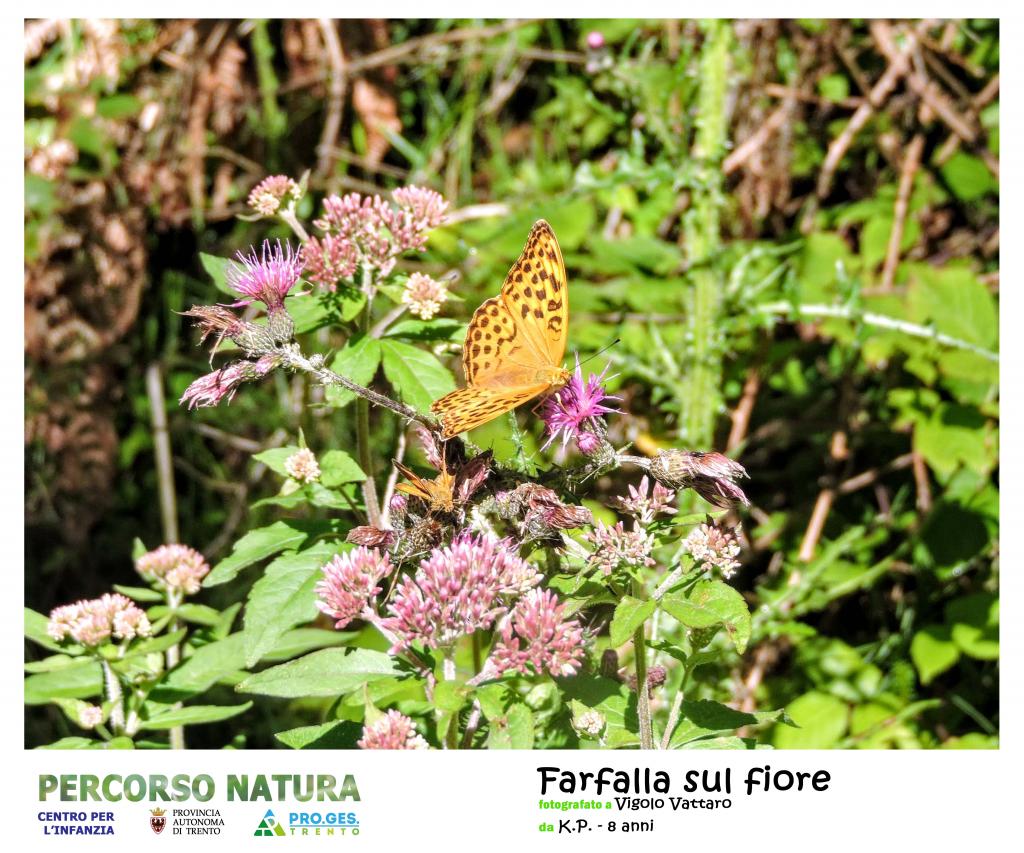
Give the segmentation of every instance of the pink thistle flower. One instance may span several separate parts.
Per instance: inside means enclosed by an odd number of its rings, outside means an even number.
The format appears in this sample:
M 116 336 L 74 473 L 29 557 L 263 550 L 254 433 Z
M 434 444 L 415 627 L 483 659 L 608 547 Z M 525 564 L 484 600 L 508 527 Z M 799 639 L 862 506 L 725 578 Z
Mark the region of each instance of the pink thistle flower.
M 669 504 L 675 496 L 675 492 L 666 488 L 660 483 L 655 482 L 652 493 L 650 489 L 650 480 L 646 474 L 641 479 L 638 487 L 628 485 L 629 497 L 619 497 L 615 502 L 619 508 L 632 515 L 643 525 L 649 524 L 658 514 L 676 514 L 676 509 Z
M 561 434 L 563 447 L 573 438 L 581 449 L 587 448 L 592 453 L 600 444 L 595 445 L 591 439 L 584 439 L 583 445 L 579 446 L 579 441 L 583 434 L 593 432 L 583 428 L 589 420 L 618 410 L 604 405 L 604 401 L 620 399 L 606 393 L 602 385 L 610 364 L 599 374 L 592 374 L 584 381 L 580 362 L 577 355 L 575 371 L 567 384 L 546 399 L 541 408 L 541 416 L 545 422 L 548 438 L 542 449 L 547 447 Z
M 210 567 L 201 554 L 190 547 L 178 544 L 170 544 L 161 546 L 139 557 L 135 564 L 136 571 L 145 579 L 159 584 L 169 590 L 193 595 L 199 591 L 202 579 L 209 573 Z
M 423 274 L 416 272 L 411 275 L 406 284 L 402 297 L 402 302 L 408 306 L 410 313 L 424 320 L 430 320 L 438 313 L 443 303 L 447 300 L 448 292 L 445 284 Z
M 301 249 L 302 258 L 305 264 L 309 280 L 332 292 L 336 290 L 338 282 L 343 279 L 351 279 L 355 274 L 358 267 L 358 251 L 354 243 L 347 239 L 328 234 L 321 238 L 311 236 Z
M 360 749 L 420 750 L 430 748 L 428 743 L 416 730 L 412 720 L 395 709 L 391 709 L 373 724 L 364 726 L 363 736 L 357 743 Z
M 301 483 L 312 483 L 318 481 L 321 475 L 321 469 L 313 452 L 307 448 L 301 448 L 286 459 L 284 465 L 285 470 L 289 477 Z
M 263 216 L 273 216 L 279 209 L 287 197 L 296 200 L 301 197 L 302 191 L 298 184 L 289 177 L 282 175 L 274 175 L 261 180 L 251 191 L 247 201 L 248 205 Z
M 540 583 L 541 575 L 533 566 L 517 556 L 511 542 L 488 535 L 475 536 L 463 534 L 457 537 L 450 546 L 436 549 L 420 563 L 415 575 L 403 578 L 389 607 L 390 616 L 382 621 L 382 626 L 397 637 L 392 651 L 402 650 L 418 639 L 428 648 L 450 647 L 458 638 L 492 626 L 497 617 L 504 612 L 503 598 L 520 594 Z
M 596 453 L 603 446 L 603 440 L 596 433 L 589 431 L 580 431 L 576 437 L 576 442 L 578 450 L 585 456 L 591 456 Z
M 393 571 L 389 555 L 361 546 L 346 553 L 338 555 L 322 567 L 323 577 L 314 588 L 318 599 L 315 604 L 319 610 L 336 620 L 335 627 L 341 630 L 357 617 L 369 618 L 374 615 L 370 602 L 381 590 L 377 583 Z
M 251 247 L 249 255 L 239 252 L 237 257 L 243 266 L 232 265 L 227 272 L 228 284 L 244 297 L 233 305 L 246 305 L 255 300 L 263 302 L 271 314 L 284 306 L 284 298 L 300 279 L 304 266 L 302 254 L 296 254 L 290 244 L 278 241 L 272 246 L 269 240 L 264 240 L 260 255 Z
M 608 526 L 601 522 L 592 530 L 583 535 L 583 539 L 595 547 L 588 560 L 588 565 L 592 568 L 600 569 L 606 575 L 619 568 L 637 568 L 653 566 L 655 562 L 651 556 L 654 544 L 653 538 L 641 529 L 626 531 L 621 521 L 613 526 Z
M 137 636 L 148 636 L 151 632 L 151 626 L 145 613 L 131 599 L 119 594 L 106 594 L 97 599 L 85 600 L 58 607 L 51 611 L 46 633 L 54 640 L 60 642 L 69 637 L 75 642 L 85 646 L 96 647 L 112 636 L 117 639 L 130 640 Z
M 559 603 L 556 595 L 551 590 L 531 589 L 519 602 L 502 628 L 484 671 L 489 670 L 497 675 L 510 671 L 528 674 L 528 664 L 539 674 L 546 672 L 553 676 L 567 676 L 575 674 L 583 661 L 585 650 L 583 629 L 577 620 L 564 618 L 565 605 Z

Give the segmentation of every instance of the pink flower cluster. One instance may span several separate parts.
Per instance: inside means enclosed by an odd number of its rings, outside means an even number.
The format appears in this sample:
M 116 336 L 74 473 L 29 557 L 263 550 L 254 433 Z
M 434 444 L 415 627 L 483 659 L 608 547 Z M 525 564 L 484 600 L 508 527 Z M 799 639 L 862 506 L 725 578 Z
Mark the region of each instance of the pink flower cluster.
M 529 675 L 529 666 L 538 674 L 546 672 L 553 676 L 575 675 L 584 659 L 584 632 L 578 620 L 565 618 L 565 605 L 559 603 L 556 595 L 551 590 L 531 589 L 519 602 L 502 628 L 484 671 L 498 675 L 511 671 Z
M 311 237 L 302 252 L 310 280 L 334 291 L 339 280 L 353 277 L 360 264 L 375 270 L 382 276 L 391 273 L 398 255 L 408 251 L 425 248 L 427 232 L 442 223 L 448 204 L 438 193 L 425 188 L 405 187 L 392 192 L 393 206 L 377 195 L 364 197 L 358 193 L 350 193 L 344 196 L 331 195 L 324 200 L 322 217 L 313 222 L 324 234 L 322 238 Z
M 302 193 L 300 186 L 292 179 L 283 175 L 274 175 L 261 180 L 251 191 L 247 200 L 248 205 L 258 213 L 264 216 L 272 216 L 276 213 L 287 198 L 298 200 Z
M 364 726 L 363 736 L 357 743 L 360 749 L 410 750 L 429 749 L 429 744 L 416 730 L 412 720 L 393 708 L 371 725 Z
M 490 627 L 506 610 L 504 599 L 525 593 L 541 582 L 541 575 L 532 565 L 518 557 L 511 542 L 488 535 L 461 535 L 449 546 L 435 550 L 421 562 L 415 574 L 403 578 L 389 607 L 390 616 L 382 621 L 380 626 L 395 636 L 394 652 L 403 649 L 418 640 L 429 648 L 448 647 L 459 638 Z
M 179 403 L 188 405 L 189 409 L 208 406 L 217 406 L 225 397 L 229 403 L 242 383 L 262 378 L 279 365 L 279 356 L 268 354 L 255 361 L 244 360 L 235 362 L 196 379 L 190 384 L 181 397 Z
M 640 528 L 628 532 L 621 521 L 613 526 L 608 526 L 601 522 L 592 530 L 583 535 L 583 539 L 593 545 L 594 549 L 589 558 L 588 565 L 608 574 L 619 568 L 636 568 L 652 566 L 656 563 L 651 556 L 654 540 Z
M 656 481 L 651 492 L 649 476 L 644 475 L 637 487 L 629 485 L 629 497 L 619 497 L 616 502 L 621 509 L 632 515 L 643 525 L 650 523 L 658 514 L 676 514 L 676 509 L 670 504 L 676 493 Z
M 131 599 L 119 594 L 106 594 L 97 599 L 79 601 L 75 603 L 58 607 L 51 611 L 46 631 L 53 640 L 60 642 L 69 637 L 81 645 L 93 647 L 98 646 L 112 636 L 117 639 L 130 640 L 137 636 L 145 637 L 151 633 L 151 626 L 145 613 Z
M 373 616 L 370 600 L 381 591 L 379 581 L 392 573 L 393 567 L 387 554 L 361 546 L 336 556 L 323 567 L 323 577 L 314 589 L 317 596 L 316 605 L 321 611 L 336 620 L 335 627 L 339 629 L 344 628 L 355 618 Z
M 732 577 L 740 565 L 738 558 L 741 551 L 741 547 L 735 535 L 732 531 L 711 522 L 702 524 L 692 530 L 683 545 L 696 562 L 701 563 L 707 568 L 716 569 L 727 579 Z
M 169 590 L 186 594 L 194 594 L 199 591 L 202 579 L 209 573 L 210 567 L 201 554 L 190 547 L 178 544 L 170 544 L 161 546 L 143 555 L 136 560 L 135 568 L 140 575 L 148 580 L 157 582 Z

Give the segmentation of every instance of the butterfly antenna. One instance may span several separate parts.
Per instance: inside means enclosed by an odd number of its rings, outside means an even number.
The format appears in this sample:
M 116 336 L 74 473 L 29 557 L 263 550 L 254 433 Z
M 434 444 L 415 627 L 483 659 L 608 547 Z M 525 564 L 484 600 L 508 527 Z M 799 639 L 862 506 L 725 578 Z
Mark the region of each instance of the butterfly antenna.
M 621 342 L 621 338 L 617 338 L 579 363 L 582 365 L 597 357 L 611 348 Z M 577 352 L 577 358 L 578 356 L 578 350 Z

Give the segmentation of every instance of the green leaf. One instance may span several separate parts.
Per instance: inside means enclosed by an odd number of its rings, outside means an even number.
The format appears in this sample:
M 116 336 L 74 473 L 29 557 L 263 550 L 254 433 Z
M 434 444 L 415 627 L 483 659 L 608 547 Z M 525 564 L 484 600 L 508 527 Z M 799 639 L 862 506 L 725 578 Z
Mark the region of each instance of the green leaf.
M 165 600 L 164 595 L 158 591 L 148 587 L 127 586 L 116 584 L 113 585 L 114 590 L 133 599 L 137 602 L 143 603 L 150 602 L 161 602 Z
M 637 628 L 641 626 L 654 612 L 657 606 L 657 601 L 650 599 L 642 601 L 627 595 L 623 597 L 615 609 L 610 628 L 609 640 L 612 646 L 620 646 L 629 640 Z
M 204 253 L 200 253 L 200 260 L 204 270 L 209 275 L 217 289 L 237 300 L 239 293 L 228 285 L 227 273 L 233 262 L 229 259 L 219 257 Z
M 117 660 L 126 660 L 136 657 L 165 651 L 183 640 L 188 630 L 183 628 L 179 630 L 151 638 L 133 642 L 124 656 Z
M 271 470 L 281 476 L 285 477 L 289 476 L 285 467 L 285 462 L 301 448 L 295 445 L 288 445 L 286 446 L 271 448 L 253 455 L 252 459 L 265 465 Z
M 464 340 L 466 324 L 450 318 L 436 318 L 430 321 L 407 319 L 399 322 L 389 328 L 384 334 L 385 338 L 399 337 L 408 340 L 424 342 L 445 341 L 455 341 L 460 342 Z
M 301 335 L 329 325 L 340 325 L 349 321 L 356 317 L 365 305 L 366 297 L 362 292 L 355 288 L 339 285 L 336 291 L 315 290 L 311 293 L 307 292 L 290 296 L 285 301 L 285 307 L 295 323 L 295 335 Z M 299 286 L 309 288 L 309 284 L 303 281 Z
M 123 749 L 134 749 L 134 744 L 131 738 L 119 737 L 113 738 L 109 741 L 95 740 L 83 737 L 73 736 L 63 738 L 53 743 L 38 747 L 38 749 L 87 749 L 100 750 Z
M 793 724 L 784 710 L 765 712 L 749 713 L 736 710 L 710 700 L 684 701 L 680 707 L 680 720 L 673 733 L 670 744 L 673 748 L 679 748 L 700 740 L 733 733 L 741 727 L 768 723 Z
M 918 421 L 914 431 L 914 447 L 935 471 L 950 476 L 962 463 L 983 476 L 995 467 L 997 450 L 991 433 L 987 428 L 987 419 L 975 408 L 944 402 L 936 408 L 927 420 Z
M 251 530 L 235 543 L 232 553 L 218 563 L 204 580 L 204 587 L 215 586 L 233 580 L 242 569 L 282 551 L 296 550 L 307 542 L 333 530 L 335 526 L 332 522 L 292 520 L 281 520 L 268 526 Z
M 982 160 L 959 149 L 940 168 L 941 175 L 954 194 L 962 201 L 975 201 L 990 193 L 996 193 L 1000 186 Z
M 179 606 L 174 612 L 179 618 L 190 623 L 210 627 L 216 626 L 219 622 L 221 618 L 221 613 L 214 608 L 204 605 L 192 603 L 186 603 Z
M 370 682 L 384 678 L 403 675 L 397 659 L 384 653 L 365 649 L 325 649 L 284 664 L 267 669 L 246 679 L 236 689 L 241 692 L 289 698 L 316 696 L 336 696 L 348 693 Z
M 925 264 L 909 264 L 910 276 L 907 295 L 912 320 L 919 323 L 931 323 L 940 332 L 987 349 L 993 349 L 997 346 L 999 321 L 996 301 L 988 289 L 971 270 L 963 267 L 935 268 Z
M 380 340 L 361 334 L 351 336 L 343 347 L 335 356 L 329 367 L 336 373 L 360 385 L 367 386 L 373 380 L 381 361 L 381 347 Z M 354 399 L 355 395 L 349 390 L 337 385 L 327 386 L 325 395 L 328 403 L 335 407 L 343 407 Z
M 254 584 L 250 591 L 245 612 L 244 629 L 246 640 L 246 667 L 251 667 L 276 645 L 283 634 L 294 625 L 311 620 L 316 614 L 314 587 L 321 574 L 320 569 L 331 557 L 351 547 L 343 544 L 319 543 L 308 549 L 281 555 L 268 565 L 262 578 Z
M 922 685 L 927 685 L 936 677 L 956 664 L 960 657 L 960 650 L 952 640 L 950 627 L 943 625 L 930 625 L 917 632 L 911 641 L 910 656 L 918 671 Z
M 172 702 L 201 693 L 226 676 L 243 668 L 244 664 L 244 635 L 240 631 L 221 640 L 200 647 L 167 674 L 152 694 L 153 698 L 162 701 Z
M 362 726 L 354 721 L 344 720 L 317 725 L 300 727 L 281 732 L 275 733 L 274 737 L 284 745 L 294 749 L 356 749 L 358 740 L 362 737 Z
M 252 706 L 253 702 L 249 701 L 237 706 L 188 706 L 166 712 L 148 720 L 143 720 L 139 727 L 144 730 L 164 730 L 180 726 L 193 725 L 221 721 L 242 714 Z
M 846 703 L 833 696 L 815 691 L 811 691 L 799 697 L 788 704 L 786 711 L 799 728 L 777 726 L 773 733 L 773 743 L 778 749 L 826 749 L 835 746 L 846 732 L 848 725 L 848 709 Z
M 352 482 L 363 482 L 367 477 L 353 458 L 342 450 L 328 450 L 319 461 L 321 469 L 321 484 L 326 487 L 334 487 Z
M 638 721 L 636 709 L 636 694 L 621 682 L 598 675 L 581 674 L 574 677 L 558 681 L 565 701 L 575 700 L 588 707 L 600 712 L 606 718 L 605 745 L 611 748 L 636 744 L 638 740 Z
M 962 597 L 949 602 L 945 609 L 946 620 L 951 626 L 951 638 L 965 655 L 982 660 L 997 660 L 999 656 L 999 602 L 994 594 L 983 592 Z
M 421 412 L 428 412 L 432 402 L 455 388 L 455 380 L 451 373 L 432 353 L 395 340 L 383 340 L 381 346 L 385 375 L 399 396 L 405 403 Z
M 102 672 L 100 664 L 93 660 L 89 659 L 53 671 L 30 676 L 24 681 L 24 703 L 30 705 L 45 704 L 55 698 L 86 698 L 98 695 L 102 692 Z
M 487 745 L 489 749 L 532 749 L 534 742 L 534 720 L 533 713 L 529 707 L 521 703 L 515 703 L 509 708 L 504 716 L 495 718 L 489 720 L 489 725 Z
M 661 608 L 686 626 L 692 628 L 706 628 L 720 624 L 724 626 L 738 653 L 743 654 L 751 635 L 751 616 L 743 597 L 733 588 L 719 581 L 701 581 L 686 595 L 679 593 L 667 595 L 661 601 Z

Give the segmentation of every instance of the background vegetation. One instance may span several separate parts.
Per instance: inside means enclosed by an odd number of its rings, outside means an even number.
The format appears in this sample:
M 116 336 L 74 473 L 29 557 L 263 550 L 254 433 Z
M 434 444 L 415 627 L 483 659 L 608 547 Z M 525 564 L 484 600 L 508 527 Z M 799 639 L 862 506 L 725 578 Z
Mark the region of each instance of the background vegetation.
M 498 285 L 535 218 L 551 221 L 565 254 L 572 288 L 570 346 L 585 355 L 608 343 L 624 416 L 612 419 L 613 439 L 650 455 L 661 447 L 726 450 L 750 472 L 742 570 L 732 581 L 755 612 L 750 648 L 713 676 L 739 709 L 784 708 L 801 727 L 776 726 L 757 736 L 780 747 L 996 746 L 998 727 L 998 274 L 999 36 L 997 22 L 671 21 L 155 21 L 26 23 L 26 603 L 37 612 L 133 580 L 132 542 L 187 541 L 215 563 L 245 530 L 280 518 L 279 506 L 249 507 L 279 490 L 280 479 L 252 455 L 305 434 L 312 447 L 351 443 L 353 408 L 333 406 L 300 375 L 248 388 L 230 405 L 188 414 L 174 402 L 208 362 L 177 310 L 217 299 L 200 254 L 227 256 L 264 236 L 289 236 L 284 226 L 239 221 L 249 188 L 268 174 L 311 175 L 301 214 L 308 218 L 324 192 L 427 185 L 445 194 L 455 213 L 409 270 L 461 272 L 436 349 L 452 367 L 468 313 Z M 232 724 L 190 730 L 191 745 L 275 745 L 270 733 L 312 719 L 301 703 L 259 704 Z M 57 708 L 40 704 L 26 710 L 26 744 L 49 743 L 70 729 Z M 374 432 L 383 454 L 397 442 L 392 419 L 381 416 Z M 218 608 L 241 598 L 237 584 L 203 593 Z M 506 424 L 490 433 L 498 458 L 513 451 Z M 598 492 L 620 495 L 631 476 L 602 479 Z M 532 448 L 540 429 L 521 417 Z M 320 331 L 321 350 L 343 344 Z

